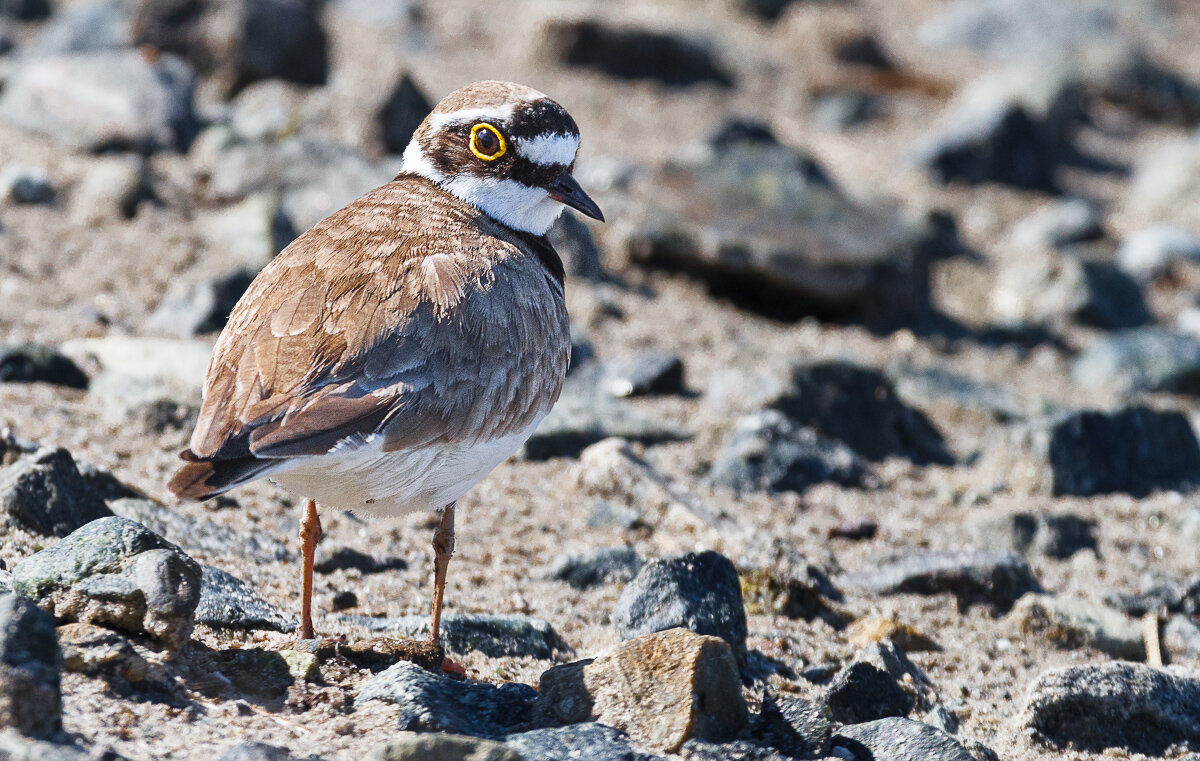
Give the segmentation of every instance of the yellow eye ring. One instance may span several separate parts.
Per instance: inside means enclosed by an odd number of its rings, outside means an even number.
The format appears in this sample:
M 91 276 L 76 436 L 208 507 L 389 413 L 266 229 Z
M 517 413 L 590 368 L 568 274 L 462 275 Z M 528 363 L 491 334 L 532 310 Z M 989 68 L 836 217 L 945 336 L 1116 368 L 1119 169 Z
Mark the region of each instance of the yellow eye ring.
M 495 127 L 486 123 L 478 123 L 471 128 L 469 146 L 473 154 L 478 158 L 485 161 L 493 161 L 503 156 L 507 150 L 507 144 L 501 132 Z M 479 145 L 479 134 L 486 131 L 491 134 L 498 143 L 498 147 L 491 153 L 484 152 Z M 489 139 L 485 136 L 484 141 Z

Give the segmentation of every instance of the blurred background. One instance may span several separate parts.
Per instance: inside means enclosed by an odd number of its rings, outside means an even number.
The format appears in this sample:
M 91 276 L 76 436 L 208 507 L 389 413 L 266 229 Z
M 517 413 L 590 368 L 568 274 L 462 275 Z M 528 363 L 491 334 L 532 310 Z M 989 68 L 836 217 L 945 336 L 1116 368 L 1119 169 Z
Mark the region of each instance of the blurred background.
M 1200 444 L 1200 6 L 1190 0 L 493 0 L 0 0 L 0 381 L 0 429 L 56 446 L 157 498 L 191 429 L 207 354 L 228 313 L 257 271 L 298 234 L 360 194 L 393 178 L 411 132 L 439 98 L 471 80 L 507 79 L 535 86 L 567 107 L 583 133 L 575 175 L 605 210 L 606 225 L 566 214 L 551 234 L 566 263 L 576 356 L 563 400 L 523 453 L 469 495 L 448 604 L 466 612 L 501 608 L 545 617 L 583 654 L 611 643 L 612 582 L 569 587 L 538 569 L 558 554 L 631 546 L 639 559 L 713 546 L 769 580 L 760 600 L 743 575 L 753 646 L 798 673 L 850 660 L 845 619 L 778 604 L 773 594 L 818 566 L 846 590 L 845 615 L 901 620 L 936 638 L 943 649 L 918 656 L 973 735 L 1019 758 L 1060 758 L 1009 732 L 1017 709 L 1011 690 L 1054 664 L 1147 658 L 1137 618 L 1151 610 L 1177 623 L 1165 645 L 1177 659 L 1200 661 L 1195 547 L 1200 534 Z M 394 574 L 367 578 L 337 568 L 318 580 L 318 608 L 353 588 L 361 615 L 424 612 L 426 517 L 372 524 L 335 514 L 326 522 L 331 545 L 400 556 Z M 993 567 L 968 549 L 1015 551 L 1025 573 L 986 616 L 896 591 L 861 574 L 912 548 L 969 554 L 919 558 L 903 568 Z M 177 513 L 290 542 L 296 529 L 288 496 L 263 482 L 206 506 L 172 506 Z M 1121 648 L 1105 650 L 1095 632 L 1050 642 L 1036 623 L 1066 612 L 1004 612 L 1039 583 L 1049 600 L 1088 601 L 1127 626 Z M 280 607 L 294 604 L 293 579 L 285 551 L 238 569 Z M 473 677 L 535 680 L 544 662 L 491 660 L 475 654 Z M 0 561 L 14 562 L 43 545 L 34 531 L 6 534 Z M 169 537 L 214 562 L 232 556 L 218 545 L 187 546 L 191 529 Z M 584 448 L 615 435 L 637 448 L 586 456 Z M 326 619 L 325 627 L 360 633 L 348 619 Z M 9 438 L 0 463 L 26 452 Z M 215 648 L 227 635 L 201 632 Z

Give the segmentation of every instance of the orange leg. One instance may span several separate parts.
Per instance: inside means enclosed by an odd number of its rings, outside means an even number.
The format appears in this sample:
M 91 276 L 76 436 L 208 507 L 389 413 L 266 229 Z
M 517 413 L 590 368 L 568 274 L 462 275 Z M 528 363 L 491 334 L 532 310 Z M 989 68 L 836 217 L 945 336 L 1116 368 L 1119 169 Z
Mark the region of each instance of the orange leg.
M 322 530 L 315 500 L 310 499 L 307 503 L 306 513 L 301 523 L 300 538 L 302 543 L 303 571 L 301 634 L 301 639 L 314 639 L 314 634 L 312 619 L 312 603 L 314 554 L 317 544 L 322 536 Z
M 434 591 L 429 643 L 435 647 L 440 647 L 440 623 L 448 563 L 454 551 L 454 520 L 455 502 L 444 507 L 441 519 L 434 533 L 433 542 L 435 557 Z

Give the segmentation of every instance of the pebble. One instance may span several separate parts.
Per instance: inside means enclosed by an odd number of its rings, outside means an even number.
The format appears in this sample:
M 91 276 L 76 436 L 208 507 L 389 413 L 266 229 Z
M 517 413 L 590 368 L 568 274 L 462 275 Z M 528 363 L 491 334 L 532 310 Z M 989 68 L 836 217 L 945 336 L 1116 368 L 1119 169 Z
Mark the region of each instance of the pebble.
M 1184 229 L 1169 224 L 1157 224 L 1131 232 L 1121 243 L 1116 256 L 1117 263 L 1127 273 L 1143 282 L 1148 281 L 1168 273 L 1179 262 L 1200 262 L 1200 238 Z
M 55 192 L 48 171 L 41 167 L 34 168 L 17 164 L 9 164 L 0 171 L 0 200 L 23 204 L 51 204 L 55 198 Z
M 12 729 L 0 729 L 0 758 L 11 759 L 15 761 L 91 761 L 95 758 L 85 750 L 75 745 L 32 739 Z M 114 753 L 110 756 L 106 756 L 106 761 L 126 761 Z
M 106 681 L 132 683 L 145 680 L 150 664 L 138 653 L 128 639 L 115 632 L 92 624 L 72 623 L 58 627 L 58 637 L 62 652 L 63 667 L 64 671 L 102 678 Z
M 769 406 L 780 411 L 799 424 L 810 426 L 820 434 L 839 440 L 868 460 L 879 461 L 891 456 L 905 457 L 917 464 L 952 464 L 954 460 L 940 433 L 922 413 L 901 401 L 891 383 L 881 371 L 844 361 L 797 364 L 792 369 L 789 382 Z
M 13 568 L 13 588 L 52 614 L 58 623 L 95 623 L 135 634 L 146 634 L 175 651 L 187 643 L 193 627 L 195 610 L 201 594 L 201 567 L 177 547 L 135 522 L 114 516 L 95 520 L 63 538 L 55 545 L 22 560 Z
M 505 744 L 519 752 L 521 761 L 563 761 L 568 758 L 590 761 L 661 761 L 661 756 L 653 756 L 633 749 L 627 736 L 618 729 L 595 722 L 584 722 L 561 727 L 540 729 L 509 735 Z
M 140 156 L 104 156 L 90 160 L 82 178 L 70 194 L 70 211 L 73 219 L 83 224 L 94 225 L 112 221 L 130 219 L 135 216 L 139 202 L 148 196 L 148 172 L 145 160 Z
M 377 116 L 384 149 L 390 154 L 401 154 L 407 146 L 417 128 L 435 106 L 416 83 L 409 73 L 404 73 L 399 78 Z
M 583 373 L 574 373 L 562 391 L 559 401 L 524 445 L 524 457 L 529 460 L 539 461 L 557 457 L 579 457 L 581 452 L 588 447 L 609 438 L 619 438 L 648 445 L 666 442 L 684 440 L 689 437 L 688 432 L 675 424 L 643 412 L 625 400 L 611 398 L 607 393 L 600 394 L 601 389 L 581 379 Z
M 182 60 L 165 54 L 152 63 L 136 51 L 110 50 L 24 59 L 10 74 L 0 98 L 0 117 L 27 131 L 43 135 L 67 148 L 95 151 L 114 149 L 147 150 L 183 147 L 193 134 L 195 118 L 192 108 L 193 72 Z
M 829 708 L 821 702 L 808 700 L 790 695 L 767 692 L 763 696 L 760 713 L 755 715 L 745 735 L 760 745 L 775 749 L 790 757 L 801 759 L 820 758 L 828 754 L 830 747 L 831 729 L 833 718 Z
M 208 258 L 220 262 L 231 270 L 222 277 L 228 278 L 243 272 L 258 272 L 297 236 L 292 224 L 283 208 L 280 193 L 274 189 L 250 194 L 242 200 L 219 209 L 198 214 L 200 233 L 208 244 Z M 225 314 L 216 314 L 223 322 L 228 313 L 227 309 Z
M 852 644 L 863 646 L 878 642 L 890 642 L 904 652 L 938 651 L 942 649 L 935 640 L 916 628 L 894 618 L 883 616 L 866 616 L 854 620 L 847 628 L 845 634 L 847 640 Z
M 0 344 L 0 383 L 23 383 L 42 382 L 71 388 L 86 389 L 89 383 L 88 375 L 74 362 L 51 346 L 41 344 L 26 343 L 22 344 Z
M 440 733 L 434 734 L 411 736 L 386 741 L 372 748 L 363 761 L 532 761 L 526 757 L 498 742 L 462 735 Z
M 28 600 L 15 594 L 2 594 L 0 598 L 0 727 L 10 727 L 29 737 L 47 739 L 56 736 L 62 729 L 61 711 L 62 703 L 60 683 L 62 660 L 53 619 Z
M 849 447 L 838 440 L 821 435 L 811 428 L 802 425 L 778 410 L 769 409 L 753 413 L 740 419 L 713 466 L 710 477 L 715 484 L 739 491 L 801 492 L 819 483 L 832 483 L 849 487 L 862 487 L 872 480 L 870 465 Z
M 535 720 L 563 725 L 592 720 L 626 731 L 633 740 L 655 750 L 674 752 L 691 737 L 720 741 L 734 738 L 748 721 L 736 659 L 727 643 L 716 637 L 698 635 L 683 629 L 673 629 L 628 640 L 613 650 L 592 660 L 557 666 L 544 673 L 539 681 L 538 700 L 534 708 Z
M 151 331 L 163 335 L 184 338 L 220 331 L 225 325 L 232 310 L 255 277 L 257 272 L 245 269 L 239 269 L 218 275 L 189 282 L 182 279 L 173 283 L 149 318 L 147 326 Z
M 746 617 L 737 570 L 729 558 L 710 550 L 648 561 L 623 591 L 612 614 L 612 621 L 624 640 L 681 626 L 698 634 L 721 637 L 738 653 L 744 652 L 747 633 Z
M 960 721 L 957 715 L 945 705 L 939 703 L 928 712 L 924 718 L 924 722 L 951 735 L 957 734 L 960 725 Z
M 131 26 L 126 4 L 123 0 L 92 0 L 91 2 L 64 4 L 56 3 L 55 12 L 43 23 L 38 31 L 22 48 L 21 53 L 24 57 L 39 58 L 69 53 L 110 50 L 130 47 L 132 43 Z
M 1008 617 L 1023 633 L 1043 636 L 1062 648 L 1092 647 L 1115 658 L 1139 661 L 1146 660 L 1146 655 L 1141 622 L 1124 615 L 1121 611 L 1093 601 L 1060 595 L 1031 594 L 1018 599 Z
M 151 500 L 139 497 L 110 500 L 108 504 L 113 513 L 137 522 L 166 539 L 184 548 L 204 555 L 246 560 L 258 563 L 286 562 L 294 559 L 290 547 L 263 530 L 251 527 L 235 528 L 169 508 Z
M 842 727 L 832 740 L 834 750 L 842 749 L 849 751 L 849 755 L 840 755 L 843 759 L 858 761 L 975 761 L 972 755 L 952 736 L 930 725 L 900 717 L 889 717 L 861 724 Z
M 637 28 L 609 26 L 595 19 L 551 23 L 548 31 L 550 42 L 557 58 L 566 65 L 594 69 L 619 79 L 653 79 L 667 85 L 682 86 L 706 82 L 728 87 L 733 85 L 733 78 L 709 41 L 693 36 Z
M 1141 498 L 1156 490 L 1185 487 L 1196 484 L 1200 476 L 1200 444 L 1186 416 L 1179 412 L 1157 410 L 1146 407 L 1128 407 L 1111 412 L 1085 410 L 1069 413 L 1052 425 L 1048 447 L 1048 459 L 1053 478 L 1052 492 L 1056 495 L 1088 496 L 1112 493 L 1127 493 Z
M 1012 385 L 982 381 L 939 368 L 900 365 L 886 370 L 888 377 L 894 385 L 896 394 L 903 403 L 916 408 L 923 408 L 939 404 L 948 404 L 961 409 L 980 410 L 1000 421 L 1023 419 L 1025 406 Z
M 546 660 L 551 659 L 558 653 L 569 652 L 570 648 L 549 623 L 539 618 L 514 614 L 448 614 L 443 617 L 441 623 L 442 642 L 448 652 L 456 654 L 479 652 L 490 657 L 529 657 Z M 415 640 L 427 637 L 429 632 L 429 616 L 411 615 L 392 618 L 379 618 L 346 615 L 342 619 L 373 631 L 382 632 Z
M 1121 330 L 1098 339 L 1079 354 L 1072 365 L 1071 374 L 1075 382 L 1088 389 L 1110 391 L 1125 395 L 1139 391 L 1159 391 L 1200 395 L 1200 339 L 1155 327 Z
M 1200 742 L 1200 680 L 1189 670 L 1164 669 L 1124 662 L 1110 662 L 1053 669 L 1042 672 L 1029 686 L 1018 722 L 1037 739 L 1059 747 L 1068 743 L 1079 749 L 1096 752 L 1109 748 L 1121 748 L 1157 757 L 1178 744 Z
M 250 142 L 260 140 L 272 141 L 281 139 L 300 128 L 302 120 L 302 110 L 305 93 L 304 88 L 276 79 L 265 79 L 248 85 L 238 93 L 231 103 L 228 126 L 238 140 Z
M 1103 237 L 1102 218 L 1096 206 L 1082 198 L 1070 198 L 1051 202 L 1015 223 L 1010 235 L 1011 244 L 1019 248 L 1061 248 L 1071 244 L 1094 240 Z
M 555 560 L 545 574 L 547 578 L 563 581 L 572 587 L 580 590 L 592 588 L 608 583 L 625 583 L 634 578 L 644 562 L 632 547 L 598 548 L 584 555 L 563 555 Z
M 1086 550 L 1098 550 L 1096 535 L 1098 522 L 1070 513 L 1017 513 L 1005 515 L 983 515 L 969 523 L 980 545 L 998 549 L 1011 550 L 1028 556 L 1035 555 L 1061 560 L 1066 559 L 1078 552 Z
M 328 574 L 343 570 L 355 570 L 364 575 L 368 575 L 395 570 L 404 570 L 409 566 L 403 558 L 393 556 L 378 558 L 349 547 L 342 546 L 326 550 L 319 548 L 314 568 L 317 573 Z
M 376 699 L 399 706 L 398 730 L 410 732 L 447 732 L 491 739 L 500 739 L 517 727 L 530 722 L 532 707 L 537 693 L 526 685 L 507 683 L 497 686 L 489 684 L 457 681 L 426 671 L 408 661 L 401 661 L 369 679 L 360 689 L 355 700 L 357 706 Z
M 1023 257 L 1014 258 L 1000 269 L 991 296 L 992 312 L 1003 322 L 1020 327 L 1062 322 L 1072 320 L 1078 323 L 1111 330 L 1139 327 L 1153 322 L 1139 285 L 1134 279 L 1110 262 L 1088 260 L 1068 253 L 1055 258 Z
M 615 278 L 604 268 L 599 247 L 589 227 L 573 212 L 567 211 L 558 218 L 546 235 L 562 260 L 566 274 L 594 282 L 615 282 Z M 571 357 L 574 364 L 574 350 Z
M 914 707 L 914 697 L 907 692 L 886 672 L 867 662 L 856 662 L 847 665 L 835 675 L 821 697 L 822 701 L 830 710 L 834 720 L 843 724 L 856 724 L 894 716 L 905 717 Z
M 94 487 L 81 473 L 70 453 L 63 449 L 42 448 L 32 453 L 24 455 L 14 463 L 0 470 L 0 514 L 10 521 L 42 535 L 65 536 L 94 520 L 113 515 L 105 503 L 105 495 Z
M 203 564 L 200 598 L 195 610 L 195 622 L 217 628 L 248 630 L 266 630 L 292 633 L 297 627 L 296 622 L 256 593 L 247 583 L 223 570 Z
M 231 747 L 216 760 L 218 761 L 294 761 L 288 750 L 282 747 L 259 742 L 249 741 L 239 743 Z M 304 761 L 313 761 L 310 757 Z
M 871 664 L 890 675 L 895 682 L 912 691 L 916 701 L 916 707 L 921 710 L 927 710 L 933 706 L 938 691 L 925 673 L 907 657 L 906 652 L 893 641 L 881 641 L 866 645 L 855 654 L 854 661 Z
M 677 354 L 654 351 L 647 351 L 605 363 L 605 385 L 610 394 L 616 397 L 627 397 L 661 395 L 679 395 L 685 392 L 683 359 Z
M 884 595 L 911 593 L 925 595 L 947 593 L 954 595 L 961 610 L 978 602 L 1006 611 L 1023 593 L 1041 590 L 1025 559 L 1015 553 L 983 551 L 966 549 L 949 550 L 912 549 L 877 560 L 871 567 L 843 576 L 844 583 Z

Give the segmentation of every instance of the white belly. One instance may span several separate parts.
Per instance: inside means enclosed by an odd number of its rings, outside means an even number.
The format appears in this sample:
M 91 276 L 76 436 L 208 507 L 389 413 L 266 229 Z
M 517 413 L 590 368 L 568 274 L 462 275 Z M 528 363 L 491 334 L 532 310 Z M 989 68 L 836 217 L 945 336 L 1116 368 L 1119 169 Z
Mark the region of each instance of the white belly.
M 544 414 L 538 416 L 528 428 L 499 438 L 467 446 L 451 444 L 388 452 L 382 450 L 383 437 L 375 434 L 353 448 L 342 448 L 320 456 L 294 458 L 269 477 L 281 486 L 299 496 L 314 499 L 323 507 L 390 515 L 397 515 L 415 511 L 439 509 L 457 500 L 502 462 L 518 450 L 541 422 Z

